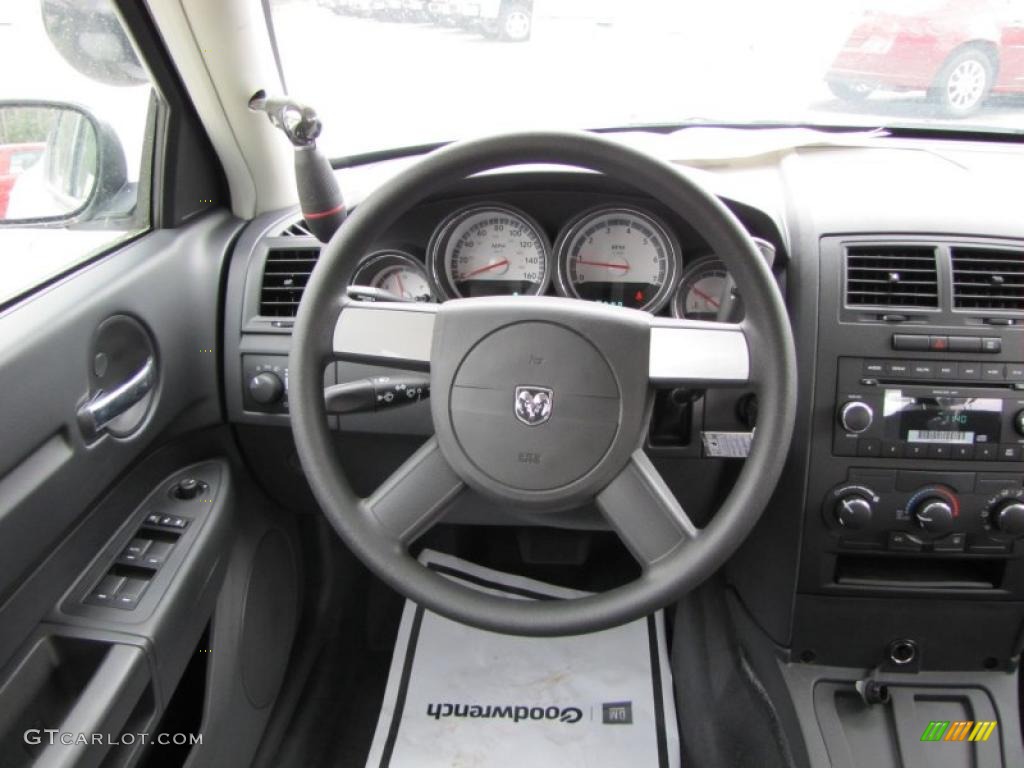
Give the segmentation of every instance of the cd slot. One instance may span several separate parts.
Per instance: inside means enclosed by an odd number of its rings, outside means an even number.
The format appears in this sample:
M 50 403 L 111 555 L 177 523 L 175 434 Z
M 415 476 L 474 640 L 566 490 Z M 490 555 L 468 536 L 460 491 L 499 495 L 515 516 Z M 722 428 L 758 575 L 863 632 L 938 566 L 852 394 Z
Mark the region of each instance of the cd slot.
M 1014 391 L 1017 387 L 1011 384 L 991 382 L 961 381 L 954 380 L 939 382 L 932 380 L 901 378 L 903 379 L 887 378 L 874 379 L 878 386 L 888 386 L 904 388 L 915 387 L 928 390 L 956 388 L 957 390 L 1008 393 Z

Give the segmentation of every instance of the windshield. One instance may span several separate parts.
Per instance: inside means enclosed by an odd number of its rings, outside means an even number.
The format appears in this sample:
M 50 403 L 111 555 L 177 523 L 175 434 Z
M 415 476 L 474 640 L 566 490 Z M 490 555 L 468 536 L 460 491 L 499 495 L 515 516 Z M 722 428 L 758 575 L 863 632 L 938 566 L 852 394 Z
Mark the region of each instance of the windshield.
M 1024 0 L 853 0 L 721 0 L 711 3 L 633 0 L 272 0 L 272 17 L 289 95 L 314 107 L 325 121 L 321 146 L 332 157 L 462 138 L 493 132 L 535 128 L 593 128 L 705 123 L 769 123 L 867 127 L 909 126 L 1016 133 L 1024 127 Z

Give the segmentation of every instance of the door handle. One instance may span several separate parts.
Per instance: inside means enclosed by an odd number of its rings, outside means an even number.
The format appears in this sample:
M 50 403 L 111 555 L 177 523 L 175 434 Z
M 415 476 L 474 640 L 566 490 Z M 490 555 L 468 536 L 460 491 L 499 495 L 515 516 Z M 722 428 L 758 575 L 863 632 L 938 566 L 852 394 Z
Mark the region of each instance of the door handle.
M 77 415 L 78 422 L 83 433 L 89 440 L 95 438 L 99 432 L 119 416 L 138 403 L 152 390 L 156 379 L 156 363 L 153 356 L 149 356 L 141 368 L 123 383 L 109 391 L 100 391 L 90 400 L 79 408 Z

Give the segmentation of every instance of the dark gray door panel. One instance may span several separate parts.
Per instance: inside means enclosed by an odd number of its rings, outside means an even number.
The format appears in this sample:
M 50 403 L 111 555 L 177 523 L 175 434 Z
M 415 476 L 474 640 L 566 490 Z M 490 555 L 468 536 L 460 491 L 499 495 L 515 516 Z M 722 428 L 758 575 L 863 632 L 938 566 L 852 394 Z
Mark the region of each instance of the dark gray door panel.
M 0 314 L 0 421 L 5 439 L 0 440 L 0 604 L 6 601 L 30 572 L 37 567 L 99 495 L 149 447 L 180 432 L 216 423 L 221 419 L 216 357 L 220 279 L 225 254 L 241 223 L 219 212 L 177 230 L 156 230 Z M 115 314 L 138 319 L 153 341 L 157 369 L 151 404 L 139 430 L 129 436 L 116 437 L 106 432 L 90 443 L 84 437 L 75 414 L 96 389 L 91 350 L 100 324 Z
M 103 568 L 113 562 L 117 553 L 135 533 L 144 510 L 139 506 L 161 488 L 166 493 L 167 485 L 198 460 L 220 466 L 222 458 L 232 455 L 227 433 L 221 428 L 188 435 L 147 455 L 128 472 L 58 541 L 52 542 L 45 559 L 0 606 L 0 668 L 17 654 L 40 623 L 79 624 L 86 627 L 154 636 L 159 633 L 152 621 L 167 622 L 172 615 L 176 622 L 189 617 L 198 596 L 218 585 L 214 573 L 229 542 L 228 533 L 234 484 L 225 483 L 202 516 L 206 521 L 191 530 L 185 544 L 201 532 L 207 544 L 182 548 L 193 552 L 185 566 L 174 561 L 156 586 L 162 597 L 158 616 L 145 600 L 138 611 L 104 612 L 80 603 L 83 593 L 98 582 Z M 170 605 L 182 590 L 187 590 L 184 611 L 181 605 Z M 171 586 L 171 569 L 176 573 Z
M 135 726 L 140 718 L 131 716 L 138 710 L 150 723 L 154 711 L 148 664 L 143 647 L 96 637 L 41 634 L 0 686 L 0 765 L 17 767 L 31 765 L 41 768 L 91 768 L 99 763 L 105 751 L 101 744 L 51 742 L 44 729 L 52 727 L 64 734 L 95 733 L 121 734 L 125 725 Z
M 0 627 L 33 627 L 16 650 L 0 650 L 11 661 L 0 665 L 0 766 L 66 766 L 70 768 L 133 764 L 140 752 L 129 745 L 53 743 L 37 740 L 44 728 L 75 734 L 151 733 L 169 705 L 190 658 L 205 651 L 197 646 L 213 614 L 233 550 L 231 540 L 238 507 L 230 460 L 217 458 L 177 467 L 181 455 L 231 453 L 229 442 L 212 430 L 207 438 L 193 436 L 143 459 L 55 550 L 53 555 L 0 610 Z M 98 603 L 92 597 L 114 576 L 146 582 L 140 597 L 128 607 L 115 600 Z M 146 539 L 166 545 L 157 563 L 144 559 L 128 562 L 129 543 Z M 203 491 L 183 499 L 177 491 L 183 480 L 196 481 Z M 188 521 L 182 526 L 164 524 L 168 516 Z M 61 569 L 63 561 L 76 562 L 70 571 Z M 0 638 L 5 644 L 14 639 L 7 631 Z M 84 566 L 79 558 L 91 554 L 91 562 Z M 112 518 L 120 518 L 120 525 L 112 532 Z M 45 621 L 40 622 L 39 610 L 48 611 Z M 97 531 L 103 544 L 94 546 Z

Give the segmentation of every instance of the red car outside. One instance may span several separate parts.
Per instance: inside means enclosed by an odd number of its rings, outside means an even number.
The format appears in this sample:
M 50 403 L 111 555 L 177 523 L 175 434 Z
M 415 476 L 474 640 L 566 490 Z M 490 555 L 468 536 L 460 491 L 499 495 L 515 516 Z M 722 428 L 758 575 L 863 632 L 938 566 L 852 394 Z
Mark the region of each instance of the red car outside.
M 14 143 L 12 144 L 0 145 L 0 219 L 5 219 L 11 190 L 18 175 L 38 161 L 45 149 L 45 143 Z
M 949 116 L 964 117 L 976 111 L 990 93 L 1024 93 L 1024 0 L 896 0 L 866 11 L 833 63 L 826 79 L 834 94 L 845 100 L 863 100 L 875 90 L 924 90 Z

